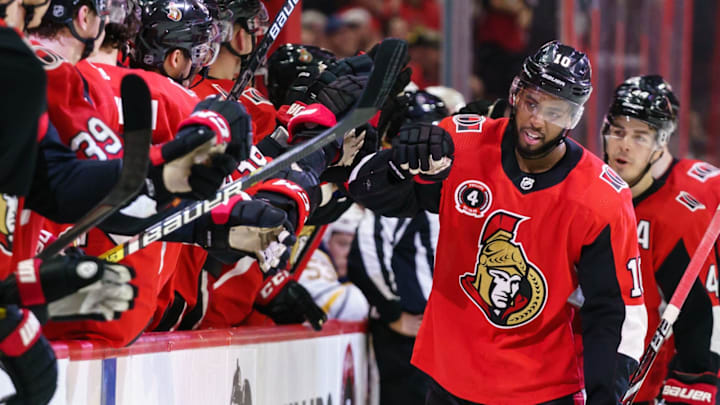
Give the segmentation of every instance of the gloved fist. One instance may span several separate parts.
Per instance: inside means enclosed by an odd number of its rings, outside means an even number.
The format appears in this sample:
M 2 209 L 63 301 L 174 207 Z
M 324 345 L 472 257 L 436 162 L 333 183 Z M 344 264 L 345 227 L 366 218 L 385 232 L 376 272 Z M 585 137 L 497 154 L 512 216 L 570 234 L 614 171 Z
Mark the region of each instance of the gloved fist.
M 137 294 L 137 288 L 129 283 L 135 276 L 135 271 L 131 267 L 115 263 L 110 263 L 91 256 L 64 256 L 57 256 L 43 263 L 39 269 L 44 291 L 48 291 L 48 311 L 51 319 L 58 321 L 80 319 L 92 319 L 108 321 L 120 318 L 123 312 L 132 308 Z M 76 292 L 63 296 L 63 292 L 72 289 Z
M 345 75 L 332 82 L 318 93 L 317 102 L 325 106 L 338 118 L 342 116 L 352 108 L 360 97 L 368 81 L 368 76 L 363 76 Z
M 391 91 L 390 95 L 382 107 L 381 110 L 377 128 L 381 139 L 388 139 L 397 134 L 400 128 L 406 120 L 406 116 L 411 98 L 409 94 L 403 91 L 410 81 L 412 70 L 411 68 L 406 68 L 399 73 Z
M 253 138 L 251 118 L 244 107 L 240 102 L 223 100 L 220 96 L 212 96 L 205 99 L 196 105 L 194 111 L 211 111 L 216 112 L 225 119 L 229 127 L 230 135 L 230 139 L 225 152 L 238 162 L 244 161 L 249 158 Z
M 703 405 L 716 403 L 717 389 L 717 385 L 718 379 L 716 374 L 710 372 L 697 374 L 693 373 L 685 373 L 674 370 L 670 370 L 661 392 L 661 396 L 664 403 L 668 405 L 675 404 L 690 404 Z
M 48 341 L 41 333 L 40 324 L 31 311 L 11 305 L 0 310 L 0 351 L 3 355 L 0 359 L 3 368 L 10 377 L 17 393 L 7 400 L 7 404 L 47 404 L 53 396 L 57 385 L 57 364 L 54 352 Z
M 241 104 L 231 101 L 221 101 L 216 98 L 210 98 L 199 103 L 194 113 L 180 124 L 176 138 L 162 145 L 153 146 L 151 150 L 151 159 L 152 165 L 149 172 L 148 193 L 161 203 L 167 202 L 174 196 L 202 200 L 213 197 L 225 178 L 237 167 L 237 158 L 248 158 L 251 144 L 252 132 L 250 128 L 250 119 Z
M 135 287 L 129 284 L 135 274 L 133 269 L 123 265 L 106 262 L 94 257 L 74 254 L 56 256 L 44 261 L 37 259 L 28 259 L 19 263 L 17 271 L 1 283 L 3 304 L 17 304 L 28 307 L 32 307 L 49 303 L 48 310 L 52 318 L 67 319 L 85 318 L 105 320 L 118 319 L 122 312 L 132 307 L 136 292 Z
M 307 319 L 315 330 L 319 331 L 327 320 L 327 314 L 317 305 L 304 287 L 291 278 L 287 271 L 282 270 L 266 280 L 256 299 L 255 306 L 260 312 L 268 316 L 277 324 L 291 324 L 302 323 Z
M 247 255 L 252 255 L 257 259 L 261 269 L 266 272 L 270 269 L 283 266 L 289 257 L 290 249 L 295 241 L 294 229 L 285 212 L 262 200 L 251 199 L 247 195 L 234 197 L 227 203 L 216 208 L 208 215 L 200 220 L 196 227 L 195 236 L 196 243 L 204 248 L 217 259 L 227 264 L 235 262 Z
M 411 175 L 419 175 L 421 179 L 431 182 L 442 182 L 449 174 L 454 156 L 454 144 L 450 134 L 440 127 L 427 123 L 418 123 L 404 126 L 393 140 L 392 145 L 393 156 L 390 162 L 393 173 L 402 179 L 407 177 L 407 172 Z

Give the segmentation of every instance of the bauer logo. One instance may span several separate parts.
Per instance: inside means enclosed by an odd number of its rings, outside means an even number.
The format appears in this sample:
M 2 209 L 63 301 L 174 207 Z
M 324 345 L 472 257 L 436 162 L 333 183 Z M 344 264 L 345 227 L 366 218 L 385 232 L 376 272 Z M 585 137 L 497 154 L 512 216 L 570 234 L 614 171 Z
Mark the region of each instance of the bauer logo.
M 547 296 L 547 284 L 541 271 L 527 258 L 523 245 L 517 238 L 518 226 L 530 218 L 502 210 L 497 210 L 490 215 L 484 225 L 479 241 L 479 249 L 475 269 L 460 276 L 459 280 L 460 286 L 467 296 L 479 309 L 493 326 L 504 329 L 518 327 L 535 319 L 543 310 Z
M 272 25 L 268 31 L 269 35 L 273 40 L 276 39 L 288 19 L 296 6 L 300 0 L 293 0 L 288 4 L 284 5 L 282 9 L 278 13 L 278 15 Z
M 248 379 L 243 379 L 239 363 L 239 359 L 236 359 L 236 369 L 233 378 L 231 398 L 230 405 L 252 405 L 252 397 L 250 383 Z

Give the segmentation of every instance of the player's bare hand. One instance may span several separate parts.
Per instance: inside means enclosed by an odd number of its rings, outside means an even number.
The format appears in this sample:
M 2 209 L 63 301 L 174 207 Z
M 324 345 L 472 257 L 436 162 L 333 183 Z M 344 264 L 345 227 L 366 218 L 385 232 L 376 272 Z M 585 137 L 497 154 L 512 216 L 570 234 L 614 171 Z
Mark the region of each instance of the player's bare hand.
M 390 323 L 389 326 L 392 330 L 402 335 L 416 337 L 423 318 L 423 314 L 416 315 L 405 312 L 402 312 L 400 318 Z

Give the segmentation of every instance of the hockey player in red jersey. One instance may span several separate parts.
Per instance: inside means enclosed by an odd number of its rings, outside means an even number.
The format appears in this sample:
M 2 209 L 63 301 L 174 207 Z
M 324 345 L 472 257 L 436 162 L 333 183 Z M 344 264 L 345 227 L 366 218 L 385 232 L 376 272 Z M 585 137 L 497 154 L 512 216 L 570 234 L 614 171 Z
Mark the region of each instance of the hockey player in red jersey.
M 638 236 L 642 261 L 643 286 L 649 317 L 648 331 L 654 331 L 659 323 L 660 307 L 672 294 L 703 234 L 718 203 L 717 188 L 706 186 L 712 183 L 714 168 L 707 163 L 685 159 L 678 161 L 671 157 L 667 145 L 670 135 L 676 127 L 678 103 L 669 86 L 661 77 L 653 75 L 629 78 L 619 86 L 607 117 L 603 133 L 605 138 L 608 161 L 631 186 L 638 220 Z M 720 311 L 717 289 L 717 251 L 704 264 L 677 321 L 673 326 L 673 339 L 661 349 L 635 401 L 650 403 L 661 396 L 666 403 L 686 403 L 686 399 L 676 396 L 684 389 L 688 392 L 694 390 L 703 394 L 701 403 L 715 403 L 717 396 L 717 373 L 719 365 L 717 334 Z M 652 172 L 660 162 L 665 169 L 653 180 Z M 644 343 L 648 344 L 652 336 L 648 335 Z
M 642 294 L 636 294 L 630 269 L 638 265 L 637 229 L 629 189 L 614 171 L 567 136 L 582 116 L 583 105 L 591 93 L 591 71 L 588 56 L 556 41 L 543 45 L 538 52 L 526 59 L 510 90 L 512 117 L 495 119 L 465 113 L 444 119 L 439 125 L 413 124 L 402 127 L 389 150 L 379 152 L 352 171 L 349 188 L 354 199 L 381 214 L 410 216 L 422 209 L 440 213 L 440 230 L 432 289 L 415 345 L 412 362 L 434 379 L 426 404 L 482 403 L 487 404 L 549 403 L 583 403 L 585 393 L 588 403 L 618 403 L 641 354 L 647 319 Z M 580 287 L 585 300 L 580 312 L 583 328 L 584 366 L 577 360 L 571 323 L 575 310 L 567 299 Z
M 211 95 L 218 95 L 227 96 L 241 70 L 243 63 L 247 60 L 255 45 L 257 36 L 264 35 L 268 21 L 267 11 L 261 0 L 210 0 L 206 2 L 212 14 L 214 20 L 218 25 L 219 39 L 221 43 L 216 59 L 201 76 L 199 74 L 191 88 L 201 98 L 205 98 Z M 238 100 L 242 103 L 252 118 L 254 143 L 271 133 L 276 127 L 276 112 L 274 106 L 256 89 L 252 87 L 245 88 Z

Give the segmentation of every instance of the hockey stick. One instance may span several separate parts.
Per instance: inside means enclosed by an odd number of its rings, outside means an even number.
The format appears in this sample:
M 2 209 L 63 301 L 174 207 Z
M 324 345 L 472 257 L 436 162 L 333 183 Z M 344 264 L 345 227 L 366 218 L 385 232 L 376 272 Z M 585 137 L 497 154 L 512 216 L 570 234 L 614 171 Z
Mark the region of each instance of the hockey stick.
M 118 181 L 108 194 L 94 208 L 51 244 L 38 254 L 37 258 L 45 260 L 57 254 L 81 235 L 100 223 L 133 198 L 140 190 L 144 182 L 149 166 L 149 152 L 152 132 L 151 127 L 151 98 L 149 90 L 143 79 L 136 75 L 130 73 L 122 79 L 121 90 L 124 125 L 124 137 L 122 167 Z
M 720 205 L 719 205 L 689 264 L 678 284 L 668 304 L 661 317 L 661 321 L 643 355 L 635 372 L 631 375 L 627 391 L 622 400 L 622 405 L 630 405 L 639 391 L 661 347 L 671 331 L 670 329 L 677 319 L 681 309 L 711 250 L 720 233 Z
M 116 246 L 99 257 L 112 262 L 117 262 L 195 220 L 218 206 L 227 202 L 231 197 L 260 182 L 270 178 L 285 168 L 320 149 L 331 142 L 344 136 L 346 132 L 369 121 L 382 106 L 389 93 L 398 74 L 402 68 L 407 51 L 407 43 L 397 39 L 387 39 L 380 44 L 376 56 L 374 66 L 365 89 L 354 109 L 338 123 L 310 140 L 294 147 L 265 166 L 249 175 L 236 180 L 219 190 L 213 199 L 194 203 L 150 226 L 124 243 Z
M 264 62 L 268 51 L 274 42 L 300 0 L 287 0 L 280 10 L 279 10 L 266 34 L 249 57 L 249 61 L 236 80 L 228 95 L 227 99 L 235 101 L 239 98 L 245 88 L 250 82 L 255 73 Z
M 328 226 L 326 225 L 305 225 L 298 236 L 297 241 L 291 252 L 290 259 L 290 266 L 289 273 L 294 275 L 292 276 L 297 279 L 295 275 L 299 270 L 298 276 L 306 266 L 312 255 L 319 245 Z

